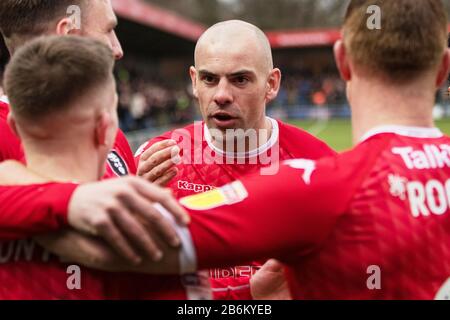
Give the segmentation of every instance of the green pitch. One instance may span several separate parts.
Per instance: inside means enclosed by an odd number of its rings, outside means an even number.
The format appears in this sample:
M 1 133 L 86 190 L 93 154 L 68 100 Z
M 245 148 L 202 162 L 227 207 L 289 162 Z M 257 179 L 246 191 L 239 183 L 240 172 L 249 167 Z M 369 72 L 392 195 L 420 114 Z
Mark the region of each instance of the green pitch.
M 302 128 L 315 135 L 326 142 L 337 151 L 342 151 L 348 149 L 352 146 L 351 131 L 351 127 L 350 120 L 344 119 L 332 119 L 327 122 L 320 122 L 308 120 L 302 121 L 295 120 L 287 122 L 298 127 Z M 448 135 L 450 135 L 450 119 L 445 119 L 443 120 L 437 121 L 437 125 L 442 131 Z

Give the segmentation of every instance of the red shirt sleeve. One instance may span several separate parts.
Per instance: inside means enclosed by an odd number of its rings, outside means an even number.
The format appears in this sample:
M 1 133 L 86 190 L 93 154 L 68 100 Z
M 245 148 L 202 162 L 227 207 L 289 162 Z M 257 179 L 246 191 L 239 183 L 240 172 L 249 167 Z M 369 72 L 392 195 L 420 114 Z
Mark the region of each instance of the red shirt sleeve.
M 272 176 L 257 176 L 246 177 L 221 189 L 210 192 L 210 197 L 197 198 L 193 197 L 184 198 L 180 201 L 192 212 L 192 221 L 190 229 L 196 250 L 198 267 L 202 269 L 218 266 L 232 266 L 251 259 L 260 259 L 277 258 L 282 261 L 289 261 L 290 258 L 305 255 L 320 246 L 329 234 L 339 217 L 345 210 L 351 198 L 353 190 L 359 181 L 346 164 L 339 162 L 337 157 L 321 159 L 317 162 L 310 160 L 293 160 L 282 166 L 277 174 Z M 197 206 L 213 208 L 205 211 L 192 210 Z M 216 192 L 222 192 L 221 196 Z
M 70 184 L 52 184 L 21 186 L 0 186 L 0 240 L 14 240 L 34 236 L 40 234 L 56 231 L 68 225 L 67 216 L 69 202 L 73 193 L 78 185 Z

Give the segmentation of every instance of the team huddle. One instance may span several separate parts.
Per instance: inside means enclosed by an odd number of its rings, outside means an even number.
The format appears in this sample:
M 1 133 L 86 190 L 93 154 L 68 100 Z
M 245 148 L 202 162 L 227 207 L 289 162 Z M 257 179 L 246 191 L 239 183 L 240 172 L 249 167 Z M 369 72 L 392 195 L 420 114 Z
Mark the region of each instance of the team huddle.
M 203 121 L 150 139 L 133 155 L 124 133 L 119 129 L 117 112 L 118 98 L 113 71 L 115 61 L 124 55 L 114 30 L 118 22 L 109 0 L 47 0 L 31 1 L 3 0 L 0 5 L 0 30 L 12 56 L 3 78 L 4 95 L 0 101 L 0 299 L 215 299 L 219 300 L 256 299 L 449 299 L 450 287 L 450 139 L 435 127 L 432 113 L 438 88 L 447 80 L 450 68 L 450 51 L 447 47 L 447 17 L 441 0 L 351 0 L 342 27 L 342 38 L 334 46 L 335 61 L 346 88 L 351 110 L 354 148 L 339 154 L 307 132 L 266 116 L 266 106 L 277 97 L 282 79 L 281 71 L 274 66 L 270 44 L 263 31 L 248 22 L 232 20 L 212 25 L 199 39 L 194 52 L 195 64 L 188 70 Z M 383 14 L 381 29 L 367 28 L 367 7 L 377 5 Z M 78 5 L 84 13 L 80 29 L 65 12 L 70 5 Z

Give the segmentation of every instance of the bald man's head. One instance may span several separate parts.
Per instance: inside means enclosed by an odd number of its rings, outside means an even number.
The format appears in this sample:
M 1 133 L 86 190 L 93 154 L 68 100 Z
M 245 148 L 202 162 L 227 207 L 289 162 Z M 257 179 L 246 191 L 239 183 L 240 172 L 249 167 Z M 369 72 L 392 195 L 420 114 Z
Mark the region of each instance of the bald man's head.
M 216 24 L 207 30 L 198 41 L 195 52 L 195 67 L 189 68 L 193 86 L 193 92 L 198 101 L 203 118 L 209 129 L 218 129 L 223 133 L 230 129 L 258 130 L 267 126 L 265 111 L 267 103 L 276 98 L 279 90 L 281 79 L 281 71 L 273 66 L 271 49 L 268 39 L 260 29 L 253 25 L 242 21 L 233 20 Z
M 271 47 L 268 39 L 264 32 L 256 26 L 246 22 L 238 20 L 230 20 L 215 24 L 205 31 L 198 41 L 195 50 L 195 63 L 198 65 L 199 60 L 204 51 L 213 52 L 220 52 L 225 50 L 235 52 L 246 52 L 250 51 L 260 66 L 269 72 L 273 69 L 273 61 Z

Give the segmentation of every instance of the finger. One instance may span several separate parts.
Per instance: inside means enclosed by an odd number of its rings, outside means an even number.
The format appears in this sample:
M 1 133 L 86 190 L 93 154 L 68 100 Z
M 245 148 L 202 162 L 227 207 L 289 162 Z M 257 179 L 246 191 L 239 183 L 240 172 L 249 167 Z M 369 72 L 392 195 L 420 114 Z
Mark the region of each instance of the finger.
M 157 180 L 163 176 L 168 173 L 169 170 L 175 166 L 180 156 L 176 156 L 176 159 L 171 159 L 167 160 L 153 169 L 149 172 L 147 173 L 142 175 L 143 178 L 148 181 L 156 183 L 156 179 Z
M 284 265 L 280 262 L 274 259 L 271 259 L 264 264 L 261 270 L 263 270 L 267 272 L 280 272 L 284 271 Z
M 159 232 L 163 237 L 171 246 L 178 247 L 181 242 L 176 231 L 169 221 L 167 221 L 156 208 L 155 210 L 154 204 L 146 198 L 142 197 L 142 195 L 130 193 L 129 197 L 126 201 L 126 205 L 136 214 L 141 217 L 145 220 L 153 223 L 159 220 L 165 220 L 156 225 L 162 226 Z
M 162 164 L 166 162 L 173 164 L 177 164 L 181 162 L 181 159 L 179 155 L 181 149 L 177 146 L 172 146 L 174 147 L 169 147 L 155 153 L 151 157 L 144 161 L 141 160 L 139 164 L 138 173 L 139 176 L 142 176 L 150 172 L 155 169 Z
M 166 174 L 159 178 L 154 181 L 154 183 L 162 187 L 165 187 L 178 173 L 178 169 L 176 168 L 172 168 L 174 169 L 169 170 Z
M 153 240 L 142 225 L 129 213 L 123 212 L 114 216 L 113 218 L 117 225 L 128 238 L 131 241 L 137 244 L 149 257 L 155 261 L 160 261 L 162 257 L 162 253 L 157 246 Z
M 145 161 L 146 160 L 150 158 L 153 154 L 159 151 L 167 148 L 176 145 L 176 141 L 172 139 L 166 139 L 168 140 L 161 141 L 154 144 L 145 151 L 142 154 L 140 158 L 140 159 Z
M 148 212 L 146 219 L 154 226 L 153 230 L 156 230 L 162 238 L 164 240 L 174 247 L 177 247 L 181 245 L 181 242 L 175 229 L 174 222 L 162 215 L 161 211 L 157 207 L 153 207 L 152 211 Z M 173 235 L 175 234 L 178 241 L 175 243 L 173 240 Z
M 161 214 L 155 207 L 153 202 L 139 193 L 130 192 L 126 200 L 125 204 L 136 214 L 142 218 L 147 222 L 152 223 L 160 219 L 163 220 L 167 220 Z M 166 241 L 171 245 L 175 247 L 179 246 L 181 242 L 175 229 L 168 220 L 162 226 L 163 230 L 160 231 Z M 158 192 L 164 191 L 164 189 L 157 188 Z
M 163 189 L 153 184 L 151 184 L 142 179 L 136 178 L 131 180 L 131 183 L 136 189 L 140 194 L 151 201 L 159 203 L 174 216 L 175 220 L 179 223 L 185 225 L 189 224 L 191 219 L 187 212 L 184 210 L 168 189 Z
M 122 235 L 114 225 L 111 220 L 109 223 L 105 223 L 98 227 L 98 234 L 110 244 L 116 251 L 120 255 L 132 263 L 138 264 L 143 261 L 140 256 L 133 249 L 128 243 L 128 242 Z
M 187 225 L 190 223 L 191 219 L 189 215 L 186 211 L 172 195 L 171 191 L 169 189 L 168 192 L 168 196 L 163 197 L 163 198 L 158 201 L 166 210 L 172 214 L 177 222 L 183 225 Z

